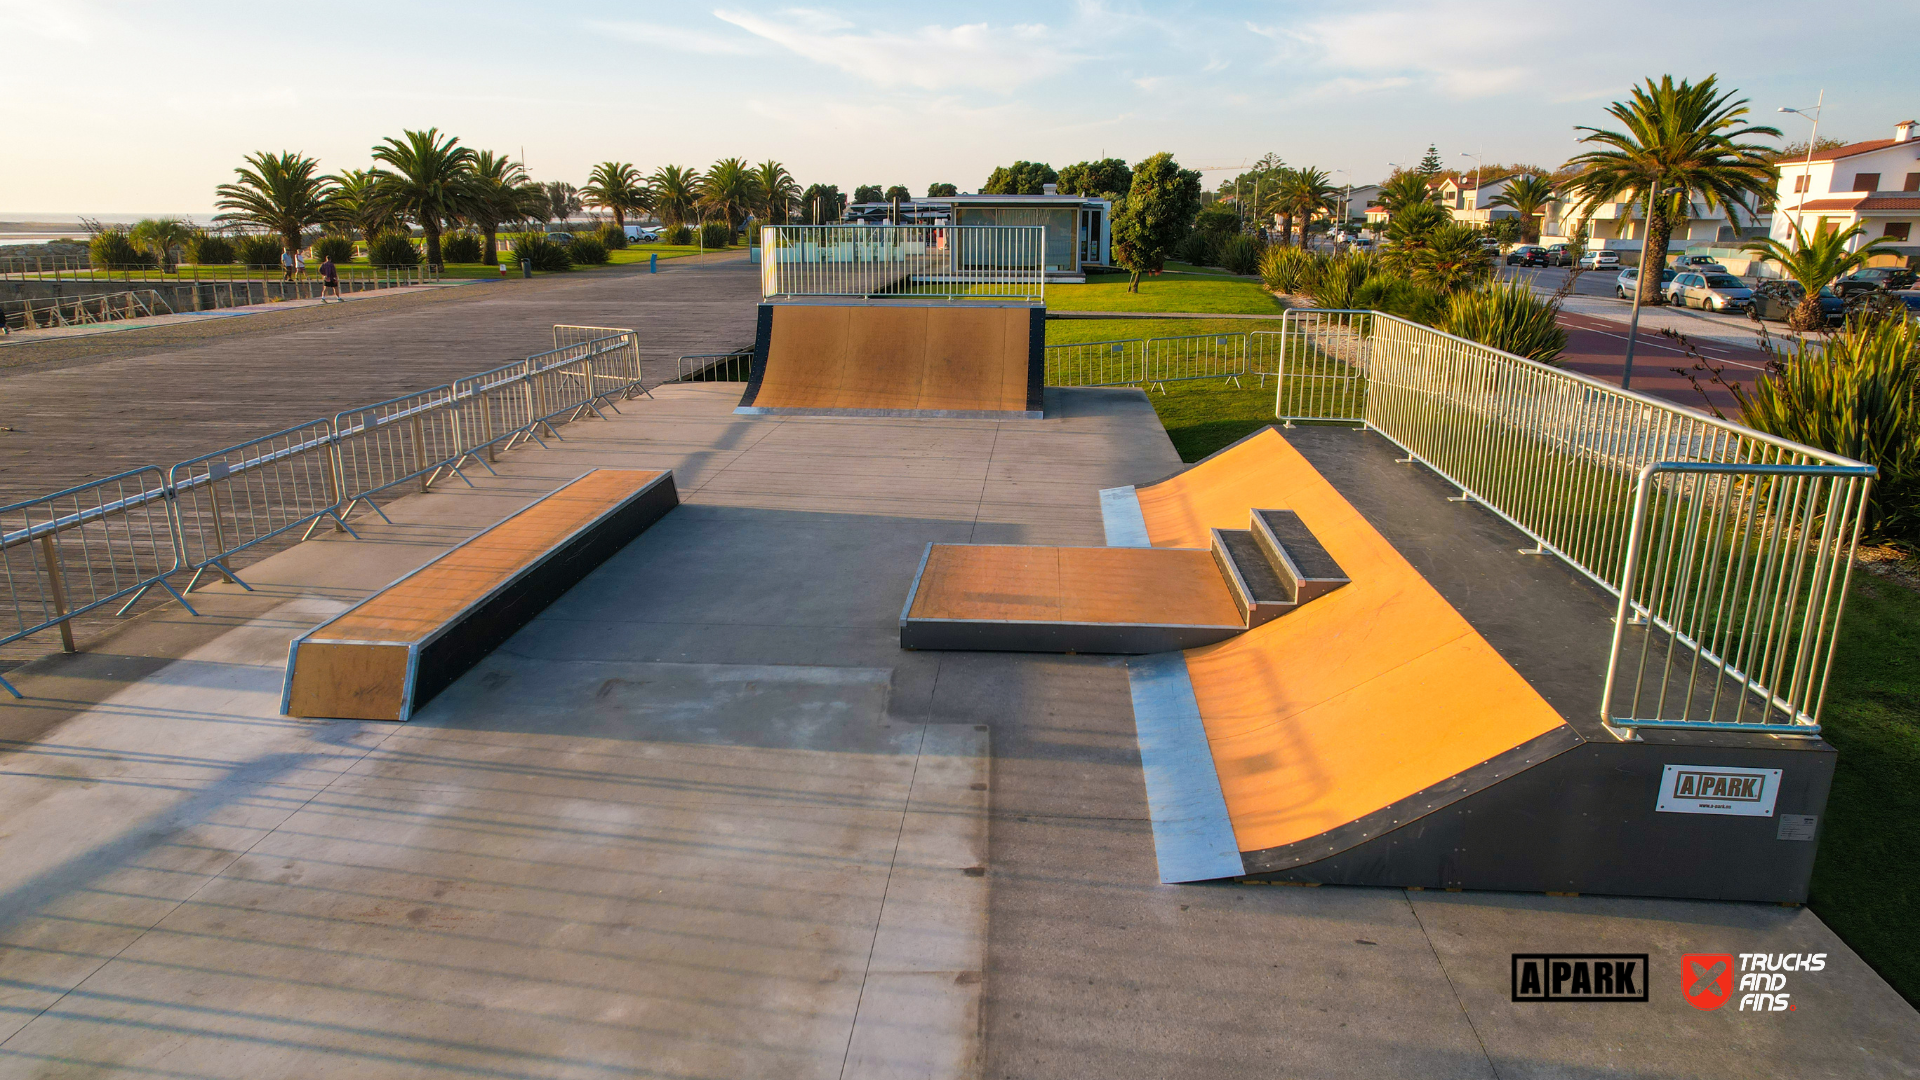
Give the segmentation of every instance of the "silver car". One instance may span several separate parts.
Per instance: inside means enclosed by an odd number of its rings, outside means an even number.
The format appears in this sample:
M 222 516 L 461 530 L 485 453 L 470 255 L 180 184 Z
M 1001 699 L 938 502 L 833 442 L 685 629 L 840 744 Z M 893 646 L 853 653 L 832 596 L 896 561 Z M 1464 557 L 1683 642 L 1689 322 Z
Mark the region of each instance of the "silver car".
M 1616 295 L 1623 300 L 1631 300 L 1637 287 L 1639 267 L 1627 267 L 1616 277 Z M 1679 272 L 1669 267 L 1661 272 L 1660 290 L 1663 294 Z
M 1676 306 L 1691 307 L 1721 312 L 1745 310 L 1752 302 L 1752 291 L 1741 279 L 1725 273 L 1688 271 L 1682 269 L 1665 288 L 1668 301 Z

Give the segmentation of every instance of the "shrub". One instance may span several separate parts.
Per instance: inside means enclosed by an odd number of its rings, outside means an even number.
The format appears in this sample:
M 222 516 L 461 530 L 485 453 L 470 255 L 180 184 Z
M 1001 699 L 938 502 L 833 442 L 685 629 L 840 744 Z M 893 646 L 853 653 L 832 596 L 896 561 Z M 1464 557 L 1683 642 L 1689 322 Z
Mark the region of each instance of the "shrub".
M 1289 294 L 1303 294 L 1310 291 L 1326 258 L 1299 247 L 1271 245 L 1263 253 L 1259 269 L 1264 284 L 1270 289 Z
M 724 248 L 733 244 L 734 234 L 730 226 L 723 222 L 705 222 L 700 227 L 700 242 L 703 247 L 710 250 Z
M 1242 234 L 1229 237 L 1220 244 L 1218 250 L 1221 266 L 1233 274 L 1250 275 L 1258 271 L 1264 246 L 1256 237 Z
M 1379 263 L 1371 253 L 1350 250 L 1321 264 L 1314 280 L 1306 286 L 1317 307 L 1328 309 L 1354 309 L 1364 307 L 1359 301 L 1359 294 L 1363 288 L 1378 272 Z
M 1490 281 L 1477 288 L 1454 294 L 1440 328 L 1451 334 L 1542 363 L 1554 363 L 1566 346 L 1567 335 L 1557 322 L 1559 302 L 1538 298 L 1529 287 L 1518 282 Z
M 1176 250 L 1179 260 L 1195 266 L 1215 266 L 1219 264 L 1219 237 L 1211 232 L 1196 230 L 1191 232 L 1181 241 Z
M 608 223 L 599 227 L 593 235 L 607 251 L 621 250 L 627 247 L 629 243 L 624 228 L 616 224 Z
M 684 224 L 663 230 L 660 239 L 663 244 L 684 246 L 693 244 L 693 236 L 692 229 Z
M 235 261 L 248 266 L 279 266 L 284 247 L 282 239 L 276 234 L 244 234 L 235 241 Z
M 311 249 L 313 258 L 317 260 L 333 259 L 336 264 L 350 262 L 355 254 L 355 242 L 348 237 L 336 235 L 327 235 L 321 237 L 314 242 Z
M 417 266 L 421 260 L 420 252 L 410 237 L 396 232 L 387 232 L 376 235 L 368 245 L 368 261 L 375 266 Z
M 572 263 L 580 265 L 601 265 L 607 263 L 609 258 L 607 249 L 599 239 L 592 235 L 577 235 L 568 245 L 567 254 Z
M 443 263 L 479 263 L 483 256 L 483 243 L 479 236 L 470 232 L 462 231 L 443 235 L 441 242 L 441 254 Z
M 99 232 L 88 243 L 91 266 L 96 269 L 142 268 L 153 267 L 155 263 L 152 257 L 135 246 L 124 228 L 113 228 Z
M 236 256 L 236 246 L 230 238 L 218 234 L 200 233 L 194 236 L 187 246 L 188 260 L 197 265 L 224 265 L 234 263 Z
M 533 270 L 548 271 L 563 271 L 571 269 L 571 260 L 567 248 L 547 238 L 544 233 L 531 232 L 516 235 L 512 238 L 510 256 L 514 265 L 530 263 Z
M 1371 276 L 1353 294 L 1353 307 L 1379 311 L 1430 326 L 1438 326 L 1448 311 L 1449 297 L 1438 290 L 1414 282 L 1396 274 L 1384 273 Z
M 1910 548 L 1920 541 L 1920 375 L 1920 324 L 1911 319 L 1854 320 L 1830 339 L 1801 338 L 1748 391 L 1735 390 L 1743 421 L 1753 428 L 1847 456 L 1878 467 L 1864 528 L 1867 540 L 1894 541 Z

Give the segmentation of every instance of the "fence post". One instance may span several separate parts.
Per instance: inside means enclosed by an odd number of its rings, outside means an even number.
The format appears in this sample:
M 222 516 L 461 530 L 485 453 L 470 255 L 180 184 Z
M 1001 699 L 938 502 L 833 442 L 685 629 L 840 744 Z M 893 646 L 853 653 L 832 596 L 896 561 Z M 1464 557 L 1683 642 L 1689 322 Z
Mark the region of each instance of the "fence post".
M 415 465 L 421 468 L 425 468 L 427 459 L 424 436 L 423 425 L 420 417 L 416 414 L 411 418 L 410 425 L 415 455 Z M 430 475 L 423 473 L 421 480 L 421 488 L 423 492 L 429 490 L 431 479 Z
M 53 533 L 49 532 L 40 536 L 42 555 L 48 570 L 50 591 L 56 614 L 65 616 L 67 612 L 63 578 L 53 538 Z M 72 653 L 77 652 L 70 621 L 63 618 L 60 624 L 63 651 Z

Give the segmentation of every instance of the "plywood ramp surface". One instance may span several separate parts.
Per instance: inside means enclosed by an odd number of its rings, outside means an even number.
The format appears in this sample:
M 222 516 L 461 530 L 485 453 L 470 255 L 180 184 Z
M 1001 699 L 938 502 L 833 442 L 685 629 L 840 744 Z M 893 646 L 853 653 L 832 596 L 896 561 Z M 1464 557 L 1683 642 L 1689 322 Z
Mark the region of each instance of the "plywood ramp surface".
M 599 469 L 568 484 L 529 509 L 507 519 L 329 623 L 320 636 L 329 640 L 394 643 L 408 643 L 422 640 L 512 577 L 518 570 L 663 474 L 656 471 Z
M 1209 528 L 1246 528 L 1252 507 L 1293 509 L 1351 578 L 1352 583 L 1242 636 L 1186 653 L 1188 668 L 1237 842 L 1242 851 L 1256 851 L 1304 841 L 1379 811 L 1564 725 L 1562 718 L 1279 433 L 1270 428 L 1163 483 L 1138 490 L 1151 541 L 1157 546 L 1186 547 L 1205 542 Z
M 908 617 L 918 619 L 1206 626 L 1241 625 L 1243 620 L 1209 551 L 1183 549 L 936 545 L 932 546 Z
M 1022 412 L 1028 408 L 1030 309 L 1022 307 L 970 308 L 965 307 L 781 305 L 774 308 L 766 363 L 753 407 L 779 409 Z

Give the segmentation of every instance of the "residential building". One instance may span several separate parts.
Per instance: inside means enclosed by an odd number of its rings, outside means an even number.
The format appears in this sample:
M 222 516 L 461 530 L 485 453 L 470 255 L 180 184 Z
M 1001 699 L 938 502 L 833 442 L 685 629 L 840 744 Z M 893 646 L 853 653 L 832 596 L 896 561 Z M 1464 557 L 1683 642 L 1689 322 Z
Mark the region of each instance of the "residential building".
M 1637 266 L 1648 228 L 1636 192 L 1630 191 L 1614 200 L 1592 204 L 1581 198 L 1557 199 L 1546 207 L 1541 244 L 1573 243 L 1584 219 L 1588 230 L 1584 245 L 1587 250 L 1610 250 L 1620 253 L 1623 264 Z M 1747 208 L 1739 207 L 1731 217 L 1726 206 L 1709 207 L 1696 197 L 1678 220 L 1672 221 L 1667 245 L 1669 257 L 1697 248 L 1724 246 L 1734 250 L 1749 240 L 1768 235 L 1770 217 L 1764 210 L 1756 215 Z
M 1891 139 L 1870 140 L 1815 152 L 1808 158 L 1781 162 L 1777 204 L 1770 236 L 1791 246 L 1796 227 L 1807 234 L 1817 229 L 1845 231 L 1860 224 L 1865 234 L 1854 246 L 1882 236 L 1894 242 L 1890 252 L 1873 258 L 1873 265 L 1920 265 L 1920 184 L 1920 141 L 1914 120 L 1896 123 Z
M 1347 220 L 1364 219 L 1377 201 L 1381 185 L 1377 184 L 1369 184 L 1353 187 L 1346 191 Z
M 1491 201 L 1503 192 L 1516 177 L 1511 176 L 1481 181 L 1470 175 L 1463 179 L 1448 178 L 1437 186 L 1439 205 L 1447 209 L 1456 222 L 1483 228 L 1495 220 L 1519 218 L 1518 212 L 1509 207 L 1490 205 Z

